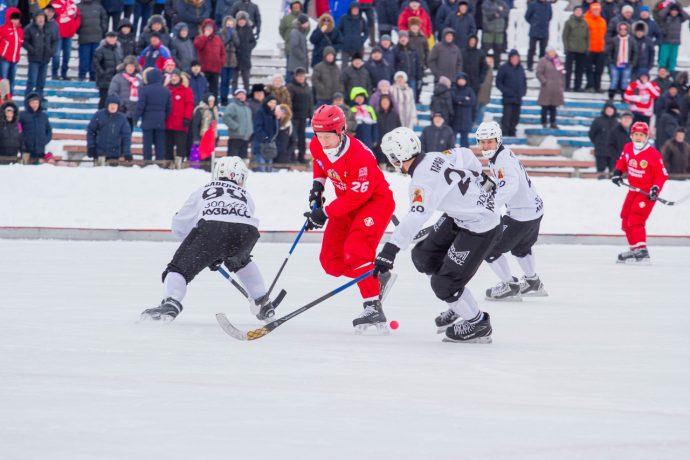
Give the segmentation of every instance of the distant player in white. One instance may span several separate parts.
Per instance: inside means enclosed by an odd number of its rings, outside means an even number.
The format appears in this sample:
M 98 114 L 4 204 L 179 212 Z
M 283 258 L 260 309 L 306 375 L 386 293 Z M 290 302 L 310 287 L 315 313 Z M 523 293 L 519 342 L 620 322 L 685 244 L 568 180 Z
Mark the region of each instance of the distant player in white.
M 499 214 L 505 204 L 506 211 L 501 220 L 503 231 L 501 239 L 486 259 L 492 269 L 500 279 L 500 283 L 486 291 L 486 300 L 522 300 L 522 296 L 547 296 L 543 284 L 536 273 L 535 260 L 531 250 L 538 238 L 540 223 L 544 212 L 543 203 L 521 162 L 509 148 L 502 144 L 502 132 L 497 122 L 483 122 L 477 129 L 476 136 L 483 156 L 489 160 L 488 164 L 491 174 L 497 183 L 496 196 L 496 209 Z M 509 252 L 515 256 L 525 276 L 520 280 L 512 275 L 505 253 Z
M 444 341 L 491 343 L 492 331 L 489 314 L 480 310 L 476 301 L 466 286 L 499 238 L 501 231 L 499 215 L 495 212 L 494 193 L 495 183 L 481 171 L 481 165 L 469 149 L 455 149 L 442 152 L 421 153 L 421 143 L 413 131 L 407 128 L 397 128 L 383 136 L 381 147 L 391 164 L 404 174 L 410 175 L 410 210 L 400 223 L 375 260 L 374 277 L 391 270 L 398 252 L 408 247 L 417 233 L 437 209 L 445 213 L 436 223 L 427 238 L 415 245 L 412 251 L 412 260 L 417 270 L 429 276 L 432 289 L 437 297 L 446 303 L 448 309 L 436 318 L 438 333 L 445 332 Z
M 251 252 L 259 238 L 258 221 L 254 216 L 254 203 L 245 186 L 249 171 L 243 161 L 237 157 L 223 157 L 216 161 L 212 174 L 212 181 L 193 192 L 178 213 L 173 217 L 172 232 L 178 238 L 183 240 L 163 274 L 164 297 L 159 306 L 144 311 L 141 316 L 145 320 L 173 321 L 183 309 L 181 302 L 185 297 L 187 286 L 206 266 L 215 271 L 224 263 L 228 270 L 235 273 L 241 283 L 249 294 L 251 311 L 261 320 L 266 320 L 274 315 L 274 307 L 268 296 L 262 275 L 258 267 L 251 259 Z

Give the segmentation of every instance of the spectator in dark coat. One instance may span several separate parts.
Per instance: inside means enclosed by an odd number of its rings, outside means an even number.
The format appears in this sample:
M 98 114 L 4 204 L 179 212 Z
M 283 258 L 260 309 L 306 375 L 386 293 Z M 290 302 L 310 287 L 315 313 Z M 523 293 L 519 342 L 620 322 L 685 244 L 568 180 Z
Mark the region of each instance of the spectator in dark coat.
M 334 93 L 344 91 L 341 72 L 336 62 L 336 51 L 331 47 L 326 47 L 323 52 L 324 59 L 315 66 L 313 70 L 312 79 L 316 101 L 316 107 L 326 104 L 330 104 Z
M 432 23 L 435 34 L 435 39 L 441 39 L 440 34 L 448 18 L 457 12 L 458 0 L 442 0 L 441 5 L 438 6 L 432 18 Z
M 401 71 L 405 73 L 408 78 L 407 82 L 415 94 L 415 100 L 419 97 L 418 93 L 419 89 L 417 82 L 423 79 L 423 63 L 419 62 L 418 54 L 414 48 L 409 44 L 409 34 L 406 30 L 399 33 L 399 41 L 393 50 L 394 60 L 394 71 L 397 72 Z
M 672 139 L 679 128 L 684 128 L 681 123 L 682 121 L 680 106 L 674 101 L 669 103 L 665 110 L 658 119 L 656 125 L 656 133 L 655 144 L 656 148 L 660 150 L 667 140 Z
M 250 75 L 252 64 L 251 57 L 253 49 L 257 46 L 257 41 L 252 31 L 251 24 L 248 14 L 241 10 L 236 17 L 237 25 L 236 30 L 239 40 L 239 44 L 237 48 L 237 70 L 233 76 L 233 88 L 237 88 L 240 74 L 242 78 L 243 86 L 247 89 L 250 85 Z
M 247 102 L 247 91 L 243 88 L 239 88 L 234 92 L 234 96 L 230 101 L 224 112 L 223 120 L 227 127 L 228 131 L 228 156 L 237 156 L 241 158 L 246 159 L 248 155 L 248 144 L 253 132 L 253 116 L 252 111 Z
M 209 87 L 207 79 L 201 71 L 201 64 L 197 61 L 193 61 L 191 65 L 191 72 L 189 81 L 190 83 L 190 87 L 193 91 L 195 108 L 199 104 L 208 93 L 208 87 Z
M 498 68 L 500 61 L 500 54 L 504 46 L 505 38 L 505 33 L 509 11 L 508 5 L 502 0 L 483 0 L 481 8 L 482 10 L 482 50 L 492 49 L 494 54 L 495 64 L 494 68 Z
M 140 35 L 137 42 L 137 54 L 140 54 L 150 43 L 150 36 L 154 33 L 158 33 L 162 43 L 164 46 L 168 47 L 170 43 L 170 39 L 169 32 L 166 25 L 165 19 L 160 15 L 152 15 Z
M 22 133 L 19 126 L 19 111 L 17 106 L 11 101 L 7 101 L 0 106 L 0 156 L 17 156 L 21 153 L 22 143 Z
M 251 89 L 248 96 L 249 97 L 248 104 L 251 110 L 252 114 L 252 124 L 254 118 L 261 108 L 264 101 L 266 97 L 265 85 L 260 83 L 252 85 Z
M 179 71 L 179 69 L 175 69 L 170 77 L 170 81 L 167 87 L 171 94 L 171 111 L 166 120 L 165 126 L 166 144 L 166 160 L 175 160 L 175 167 L 180 168 L 183 160 L 189 155 L 188 135 L 192 122 L 194 107 L 194 98 L 192 90 L 189 87 L 189 82 L 187 76 Z
M 253 133 L 252 154 L 253 158 L 257 163 L 264 164 L 272 164 L 273 158 L 268 159 L 263 156 L 261 150 L 261 145 L 274 142 L 278 132 L 279 123 L 275 116 L 274 112 L 277 105 L 276 99 L 272 96 L 268 95 L 264 99 L 258 112 L 254 115 L 253 124 Z
M 275 116 L 278 122 L 278 128 L 277 135 L 275 140 L 277 151 L 276 157 L 273 161 L 280 164 L 289 164 L 294 163 L 294 136 L 295 138 L 292 120 L 292 109 L 286 104 L 279 104 L 274 111 Z
M 435 86 L 429 107 L 430 112 L 435 113 L 440 113 L 447 124 L 451 125 L 453 119 L 454 111 L 451 89 L 451 80 L 443 75 Z
M 136 55 L 136 39 L 131 22 L 126 18 L 121 19 L 117 28 L 117 32 L 118 42 L 122 51 L 123 56 Z
M 673 3 L 662 9 L 659 13 L 660 26 L 663 31 L 663 36 L 660 47 L 659 54 L 659 66 L 667 67 L 669 71 L 673 73 L 676 68 L 678 51 L 681 43 L 681 31 L 682 23 L 690 18 L 690 17 L 679 4 Z
M 130 124 L 130 128 L 134 126 L 134 120 L 137 102 L 143 83 L 139 74 L 140 70 L 135 56 L 127 56 L 117 68 L 118 72 L 112 79 L 109 85 L 108 94 L 117 95 L 120 102 L 120 111 L 124 113 Z
M 416 84 L 415 92 L 416 96 L 416 102 L 419 103 L 419 99 L 423 86 L 423 74 L 429 55 L 429 40 L 421 33 L 421 22 L 419 18 L 413 16 L 409 20 L 409 28 L 408 32 L 409 36 L 409 47 L 416 51 L 417 55 L 417 60 L 422 77 L 418 77 L 415 82 Z
M 587 52 L 589 48 L 589 27 L 583 16 L 582 7 L 576 5 L 571 16 L 564 24 L 562 35 L 565 52 L 565 65 L 566 69 L 565 82 L 565 88 L 567 92 L 571 87 L 571 77 L 574 67 L 574 83 L 573 90 L 579 92 L 582 87 L 582 79 L 585 69 L 587 58 Z
M 455 146 L 456 134 L 452 128 L 446 124 L 442 113 L 432 113 L 432 123 L 424 128 L 420 138 L 423 152 L 439 152 L 453 148 Z
M 219 77 L 227 57 L 224 42 L 216 32 L 216 23 L 211 19 L 205 19 L 202 24 L 202 34 L 197 36 L 194 40 L 194 46 L 196 50 L 201 64 L 201 68 L 209 83 L 209 92 L 215 96 L 217 101 L 219 97 Z
M 90 81 L 95 81 L 95 74 L 92 65 L 93 56 L 107 29 L 108 16 L 105 10 L 97 0 L 82 0 L 78 7 L 81 14 L 81 22 L 78 30 L 79 42 L 79 68 L 78 75 L 80 80 L 84 80 L 88 72 Z
M 131 151 L 131 137 L 132 133 L 131 128 L 126 116 L 119 110 L 120 106 L 120 100 L 116 95 L 112 94 L 107 96 L 104 104 L 105 108 L 100 109 L 95 113 L 90 122 L 87 129 L 87 148 L 88 156 L 94 159 L 94 162 L 98 163 L 98 159 L 112 160 L 132 160 Z
M 237 19 L 240 12 L 247 14 L 248 19 L 254 32 L 254 37 L 258 42 L 261 30 L 262 20 L 259 7 L 250 0 L 239 0 L 229 9 L 229 14 Z
M 674 78 L 670 74 L 667 68 L 663 67 L 659 67 L 657 77 L 652 81 L 657 84 L 662 92 L 666 91 L 674 82 Z
M 96 73 L 96 85 L 99 90 L 99 100 L 98 109 L 105 108 L 105 101 L 111 81 L 117 72 L 117 67 L 123 59 L 122 51 L 117 42 L 117 32 L 111 31 L 106 34 L 104 42 L 96 51 L 94 55 L 93 66 Z
M 453 121 L 453 130 L 460 135 L 460 145 L 469 149 L 469 133 L 474 125 L 473 111 L 476 104 L 476 95 L 472 88 L 468 87 L 468 81 L 467 76 L 463 71 L 456 76 L 456 81 L 452 88 L 451 93 L 453 101 L 453 108 L 454 112 Z
M 502 97 L 503 111 L 501 124 L 504 136 L 516 136 L 516 129 L 520 116 L 522 99 L 526 94 L 527 88 L 525 71 L 521 64 L 519 53 L 514 49 L 509 52 L 508 62 L 501 65 L 496 76 L 496 87 L 502 92 Z
M 614 37 L 607 40 L 606 47 L 608 58 L 611 81 L 609 89 L 609 99 L 613 99 L 617 91 L 620 92 L 622 96 L 630 82 L 632 67 L 636 59 L 636 49 L 634 45 L 633 39 L 629 34 L 629 25 L 625 22 L 621 22 L 618 26 L 618 34 Z M 627 53 L 620 53 L 620 49 L 627 49 Z M 625 56 L 620 55 L 625 54 Z
M 655 46 L 651 38 L 647 36 L 648 29 L 646 24 L 642 21 L 638 21 L 633 25 L 635 53 L 636 59 L 631 72 L 636 75 L 639 69 L 650 69 L 654 67 L 655 63 Z
M 307 45 L 307 36 L 310 27 L 309 18 L 306 14 L 301 14 L 294 23 L 289 35 L 286 74 L 286 81 L 292 81 L 292 76 L 297 68 L 308 69 L 309 61 Z
M 226 59 L 221 71 L 220 82 L 220 97 L 221 105 L 225 107 L 228 103 L 228 99 L 230 94 L 230 88 L 233 75 L 237 69 L 237 48 L 239 44 L 239 38 L 236 32 L 236 20 L 231 16 L 226 16 L 223 21 L 220 33 L 220 37 L 224 44 L 226 55 Z
M 400 11 L 400 0 L 377 0 L 375 3 L 377 19 L 378 20 L 379 32 L 381 38 L 385 35 L 389 35 L 393 30 L 397 28 L 398 18 Z
M 189 73 L 191 70 L 191 63 L 196 60 L 198 60 L 196 49 L 194 47 L 193 42 L 189 35 L 189 27 L 185 22 L 180 22 L 174 26 L 169 48 L 172 57 L 181 71 Z
M 594 153 L 597 171 L 601 175 L 598 177 L 603 178 L 607 168 L 612 172 L 618 157 L 613 158 L 610 154 L 609 149 L 609 134 L 618 126 L 617 111 L 613 103 L 607 102 L 601 112 L 601 116 L 595 119 L 590 126 L 588 136 L 594 147 Z
M 630 134 L 629 130 L 633 120 L 633 115 L 629 112 L 625 112 L 620 116 L 618 125 L 609 133 L 608 140 L 607 157 L 609 173 L 612 173 L 615 169 L 615 165 L 622 152 L 625 145 L 630 142 Z
M 314 104 L 311 87 L 306 83 L 306 69 L 302 68 L 297 68 L 292 80 L 287 86 L 292 104 L 292 121 L 293 131 L 296 141 L 298 152 L 298 163 L 306 163 L 305 157 L 306 149 L 306 137 L 307 119 L 312 118 Z
M 189 35 L 192 40 L 200 33 L 200 29 L 204 20 L 210 18 L 211 14 L 211 0 L 173 0 L 166 3 L 166 15 L 171 20 L 173 28 L 178 23 L 183 22 L 187 24 L 189 28 Z
M 46 24 L 46 16 L 44 12 L 39 10 L 35 15 L 32 23 L 24 29 L 24 39 L 23 46 L 27 51 L 27 59 L 29 64 L 25 94 L 35 92 L 42 96 L 44 88 L 48 66 L 55 52 L 58 41 L 58 37 L 52 27 Z
M 481 84 L 484 80 L 487 72 L 491 70 L 487 64 L 485 54 L 482 50 L 477 49 L 478 39 L 476 35 L 471 35 L 468 39 L 467 46 L 462 50 L 463 64 L 463 72 L 467 75 L 468 85 L 478 95 Z M 476 115 L 476 110 L 474 112 Z
M 683 100 L 683 96 L 679 90 L 679 85 L 674 83 L 665 91 L 661 94 L 659 98 L 655 101 L 655 105 L 654 110 L 656 117 L 659 118 L 662 114 L 672 102 L 675 102 L 678 106 L 682 108 L 684 104 Z M 688 114 L 684 113 L 685 118 Z
M 644 22 L 647 26 L 647 35 L 652 41 L 655 46 L 659 46 L 661 42 L 663 35 L 659 26 L 651 17 L 650 11 L 649 7 L 645 6 L 641 6 L 639 16 L 639 21 Z
M 171 111 L 172 104 L 170 91 L 162 85 L 162 73 L 156 68 L 145 69 L 143 76 L 144 87 L 140 90 L 134 120 L 141 120 L 141 128 L 143 132 L 143 150 L 144 160 L 152 160 L 152 149 L 155 144 L 155 160 L 165 160 L 165 123 Z
M 240 0 L 217 0 L 215 3 L 215 9 L 213 17 L 218 27 L 222 27 L 223 19 L 224 18 L 230 15 L 230 8 Z
M 476 35 L 477 29 L 474 17 L 469 10 L 469 4 L 468 0 L 459 0 L 457 10 L 447 17 L 442 27 L 444 28 L 449 27 L 455 31 L 455 43 L 462 51 L 467 45 L 469 36 Z
M 620 9 L 620 13 L 615 15 L 611 18 L 607 17 L 604 13 L 604 8 L 602 8 L 602 15 L 606 19 L 607 23 L 607 35 L 609 39 L 615 37 L 618 31 L 618 26 L 621 24 L 626 24 L 629 31 L 632 27 L 634 10 L 630 5 L 625 5 Z M 602 6 L 605 7 L 606 3 Z
M 348 96 L 351 92 L 354 87 L 360 87 L 368 90 L 372 85 L 369 73 L 364 66 L 364 62 L 361 54 L 356 53 L 352 55 L 352 60 L 351 65 L 342 71 L 342 80 L 345 91 Z
M 377 87 L 379 82 L 383 80 L 390 82 L 392 81 L 394 73 L 393 67 L 383 60 L 382 49 L 378 45 L 373 47 L 370 58 L 365 64 L 365 67 L 369 73 L 372 87 L 367 89 L 372 91 Z
M 673 174 L 686 174 L 690 173 L 690 145 L 686 140 L 686 134 L 682 128 L 676 130 L 673 138 L 666 141 L 661 148 L 662 157 L 668 173 Z
M 115 30 L 118 26 L 120 22 L 120 18 L 122 14 L 124 8 L 124 4 L 123 0 L 101 0 L 101 3 L 107 14 L 108 18 L 108 22 L 105 30 Z
M 24 111 L 20 112 L 19 121 L 22 130 L 23 146 L 23 152 L 30 154 L 30 158 L 34 160 L 43 158 L 45 154 L 45 148 L 52 138 L 52 128 L 47 114 L 42 106 L 41 97 L 36 93 L 31 93 L 26 96 L 24 103 Z
M 394 110 L 390 95 L 385 95 L 385 94 L 380 97 L 376 109 L 378 138 L 376 144 L 375 153 L 378 163 L 384 165 L 388 163 L 385 155 L 381 150 L 381 142 L 385 134 L 402 125 L 398 113 Z
M 332 47 L 336 52 L 342 49 L 343 44 L 343 40 L 339 30 L 336 29 L 333 18 L 330 14 L 326 13 L 319 18 L 318 25 L 314 30 L 309 37 L 309 40 L 314 46 L 312 53 L 311 67 L 313 67 L 323 60 L 323 52 L 326 47 Z
M 393 67 L 395 67 L 395 63 L 394 48 L 390 35 L 385 34 L 380 37 L 379 44 L 382 50 L 383 59 L 387 62 Z M 409 33 L 408 36 L 409 39 Z
M 532 71 L 534 60 L 534 55 L 537 43 L 539 44 L 539 53 L 538 58 L 542 58 L 545 53 L 549 37 L 549 25 L 552 18 L 552 11 L 551 2 L 546 0 L 536 0 L 529 3 L 524 18 L 530 24 L 529 35 L 529 47 L 527 59 L 527 70 Z
M 463 71 L 463 64 L 461 51 L 454 43 L 455 32 L 450 27 L 443 30 L 443 37 L 442 41 L 434 45 L 428 57 L 428 66 L 437 82 L 441 76 L 445 76 L 450 79 L 455 77 L 456 74 Z
M 341 35 L 343 40 L 342 55 L 342 63 L 344 67 L 350 61 L 352 56 L 356 53 L 362 55 L 364 51 L 364 44 L 368 37 L 368 22 L 361 16 L 359 5 L 356 1 L 352 1 L 347 14 L 341 17 L 338 23 L 337 28 Z

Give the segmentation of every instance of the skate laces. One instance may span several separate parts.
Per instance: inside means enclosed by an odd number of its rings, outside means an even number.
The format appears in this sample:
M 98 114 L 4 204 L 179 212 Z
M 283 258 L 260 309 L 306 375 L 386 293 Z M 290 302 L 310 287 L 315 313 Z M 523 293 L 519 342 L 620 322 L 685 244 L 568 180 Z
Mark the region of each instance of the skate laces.
M 451 309 L 449 309 L 445 311 L 440 313 L 440 316 L 441 320 L 445 322 L 455 318 L 458 315 Z
M 368 306 L 367 305 L 359 316 L 359 318 L 362 318 L 370 316 L 375 314 L 378 312 L 375 306 L 369 305 Z
M 468 321 L 466 320 L 462 320 L 453 326 L 455 334 L 460 335 L 464 335 L 473 331 L 474 329 L 474 325 Z
M 510 287 L 508 283 L 503 281 L 500 281 L 493 289 L 494 296 L 495 295 L 500 295 L 506 293 L 510 291 Z

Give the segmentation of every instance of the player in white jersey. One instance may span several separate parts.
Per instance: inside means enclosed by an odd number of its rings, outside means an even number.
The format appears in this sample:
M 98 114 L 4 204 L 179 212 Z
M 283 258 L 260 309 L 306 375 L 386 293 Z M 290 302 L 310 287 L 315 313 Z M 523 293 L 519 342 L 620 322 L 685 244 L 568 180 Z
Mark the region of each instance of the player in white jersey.
M 409 188 L 410 209 L 376 258 L 374 276 L 391 270 L 397 253 L 411 244 L 415 235 L 436 210 L 444 211 L 443 216 L 437 221 L 428 237 L 412 248 L 412 260 L 417 270 L 429 276 L 432 289 L 437 297 L 446 303 L 448 309 L 436 318 L 438 333 L 445 332 L 444 341 L 491 343 L 492 331 L 489 314 L 480 310 L 467 285 L 493 246 L 501 236 L 500 217 L 494 210 L 495 183 L 481 171 L 481 166 L 469 149 L 455 149 L 442 152 L 421 153 L 421 143 L 413 131 L 407 128 L 397 128 L 383 136 L 381 147 L 391 164 L 404 174 L 412 176 Z
M 217 160 L 212 173 L 212 181 L 193 192 L 180 210 L 173 218 L 172 231 L 175 236 L 183 240 L 163 274 L 164 297 L 159 306 L 144 311 L 141 316 L 146 320 L 173 321 L 183 309 L 181 303 L 185 296 L 187 287 L 197 274 L 207 267 L 215 271 L 224 263 L 228 270 L 235 273 L 249 295 L 251 312 L 261 320 L 266 320 L 274 315 L 274 307 L 267 294 L 263 278 L 258 267 L 251 259 L 251 252 L 259 238 L 258 221 L 254 216 L 254 203 L 245 186 L 249 171 L 243 161 L 237 157 L 225 157 Z
M 501 220 L 503 231 L 501 239 L 486 260 L 502 282 L 486 291 L 486 300 L 522 300 L 522 296 L 547 296 L 543 284 L 536 273 L 534 256 L 531 247 L 536 243 L 544 210 L 542 201 L 521 162 L 509 148 L 502 144 L 502 132 L 497 122 L 483 122 L 477 129 L 476 137 L 483 155 L 489 160 L 488 164 L 491 174 L 497 182 L 496 197 L 496 209 L 499 214 L 505 204 L 506 211 Z M 505 252 L 515 256 L 524 273 L 524 277 L 520 281 L 512 275 Z

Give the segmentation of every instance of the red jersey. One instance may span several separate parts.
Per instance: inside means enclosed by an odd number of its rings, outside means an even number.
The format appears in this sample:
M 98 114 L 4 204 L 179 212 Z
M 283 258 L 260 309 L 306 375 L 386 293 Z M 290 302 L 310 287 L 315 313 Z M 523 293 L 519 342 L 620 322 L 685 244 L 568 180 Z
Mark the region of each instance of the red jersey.
M 643 150 L 635 154 L 633 147 L 633 143 L 630 142 L 624 145 L 623 151 L 616 164 L 616 169 L 628 174 L 628 180 L 631 185 L 647 192 L 654 184 L 661 189 L 669 176 L 664 165 L 662 156 L 658 150 L 648 144 Z
M 633 112 L 637 112 L 650 117 L 654 114 L 654 103 L 661 93 L 659 86 L 653 82 L 648 82 L 644 84 L 638 80 L 631 83 L 626 90 L 624 94 L 624 98 L 630 105 L 630 110 Z
M 388 183 L 378 165 L 374 154 L 356 138 L 346 134 L 348 144 L 342 154 L 333 163 L 323 151 L 322 147 L 316 136 L 311 139 L 309 149 L 314 160 L 313 169 L 314 179 L 323 182 L 329 177 L 334 186 L 337 198 L 325 207 L 326 214 L 330 217 L 336 217 L 345 215 L 360 208 L 366 203 L 377 200 L 388 200 L 393 201 L 393 196 Z

